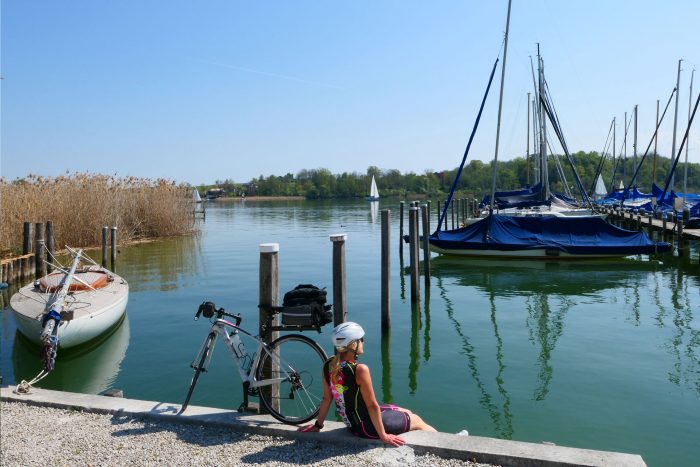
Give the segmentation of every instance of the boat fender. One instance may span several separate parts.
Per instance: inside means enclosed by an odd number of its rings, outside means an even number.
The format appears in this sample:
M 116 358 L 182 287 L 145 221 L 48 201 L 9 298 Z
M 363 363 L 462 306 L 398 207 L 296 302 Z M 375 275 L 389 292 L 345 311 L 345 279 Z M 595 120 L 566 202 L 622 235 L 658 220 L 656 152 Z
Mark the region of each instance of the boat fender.
M 51 310 L 50 312 L 45 315 L 42 321 L 42 326 L 46 326 L 47 321 L 51 319 L 55 321 L 56 324 L 60 323 L 61 319 L 61 315 L 57 312 L 55 310 Z
M 0 282 L 0 290 L 4 289 L 8 287 L 8 284 L 5 282 Z

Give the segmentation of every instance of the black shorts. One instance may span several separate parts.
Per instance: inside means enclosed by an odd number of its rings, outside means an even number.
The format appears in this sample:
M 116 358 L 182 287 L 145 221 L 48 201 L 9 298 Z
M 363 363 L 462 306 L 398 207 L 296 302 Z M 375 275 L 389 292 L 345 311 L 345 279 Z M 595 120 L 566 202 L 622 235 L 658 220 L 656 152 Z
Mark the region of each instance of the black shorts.
M 385 432 L 391 434 L 398 435 L 410 431 L 410 417 L 408 413 L 399 410 L 395 405 L 388 404 L 386 405 L 379 405 Z M 362 437 L 375 439 L 379 438 L 371 419 L 362 420 L 361 426 L 354 430 L 354 434 Z

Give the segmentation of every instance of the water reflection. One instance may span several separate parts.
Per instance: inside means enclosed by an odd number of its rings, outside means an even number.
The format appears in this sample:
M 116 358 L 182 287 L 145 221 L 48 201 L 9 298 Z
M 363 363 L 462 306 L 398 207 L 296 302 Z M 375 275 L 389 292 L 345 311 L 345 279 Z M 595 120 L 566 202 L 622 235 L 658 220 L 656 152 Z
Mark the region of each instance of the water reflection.
M 559 262 L 514 260 L 504 261 L 482 260 L 469 260 L 446 257 L 439 257 L 431 262 L 431 271 L 435 276 L 455 278 L 458 285 L 475 287 L 485 292 L 498 292 L 499 296 L 520 296 L 524 293 L 531 294 L 580 295 L 596 297 L 596 292 L 606 289 L 625 287 L 640 282 L 642 278 L 665 267 L 656 261 L 621 261 Z
M 84 345 L 59 351 L 55 369 L 36 385 L 41 388 L 91 394 L 97 394 L 111 387 L 118 375 L 129 344 L 130 332 L 128 314 L 125 314 L 124 319 L 114 327 L 112 332 Z M 30 343 L 24 336 L 17 332 L 12 354 L 12 360 L 14 369 L 15 381 L 29 380 L 38 374 L 42 367 L 38 354 L 38 348 Z
M 421 316 L 419 303 L 412 303 L 411 308 L 411 332 L 409 352 L 409 375 L 408 375 L 410 394 L 415 395 L 417 388 L 417 374 L 420 364 L 420 354 L 419 331 L 421 327 Z
M 202 273 L 202 255 L 200 238 L 195 236 L 169 239 L 134 246 L 124 249 L 119 261 L 122 265 L 122 274 L 129 282 L 131 294 L 151 290 L 165 292 L 179 288 L 191 278 Z
M 393 403 L 392 389 L 391 366 L 390 345 L 391 333 L 387 331 L 382 333 L 381 340 L 381 351 L 382 373 L 382 401 L 385 403 Z
M 502 342 L 498 333 L 495 318 L 495 306 L 492 301 L 491 318 L 497 338 L 500 342 L 496 355 L 499 369 L 496 381 L 499 394 L 503 399 L 502 409 L 498 407 L 494 401 L 498 398 L 488 391 L 479 371 L 475 348 L 471 343 L 468 335 L 462 331 L 461 323 L 454 317 L 454 307 L 452 302 L 449 298 L 442 278 L 438 277 L 436 282 L 439 289 L 441 297 L 444 301 L 447 315 L 460 339 L 463 352 L 467 359 L 467 364 L 474 382 L 481 394 L 479 401 L 480 405 L 487 411 L 494 425 L 494 429 L 498 437 L 511 440 L 513 433 L 512 414 L 510 410 L 510 399 L 508 393 L 504 389 L 502 373 L 505 367 L 503 361 Z
M 552 314 L 548 296 L 540 294 L 528 297 L 527 302 L 528 316 L 526 323 L 529 333 L 529 338 L 531 342 L 539 347 L 540 351 L 537 359 L 539 367 L 536 387 L 533 394 L 533 399 L 537 401 L 543 401 L 549 393 L 549 387 L 554 373 L 550 361 L 558 339 L 562 335 L 564 318 L 572 305 L 572 301 L 566 297 L 561 297 L 562 307 Z

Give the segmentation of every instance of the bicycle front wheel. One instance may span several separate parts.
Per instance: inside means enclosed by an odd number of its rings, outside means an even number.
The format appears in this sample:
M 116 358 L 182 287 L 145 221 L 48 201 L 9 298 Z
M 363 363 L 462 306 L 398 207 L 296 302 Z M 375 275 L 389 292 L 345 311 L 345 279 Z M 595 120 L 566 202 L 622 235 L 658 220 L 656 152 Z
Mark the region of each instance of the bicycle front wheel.
M 322 348 L 314 341 L 306 336 L 293 334 L 280 337 L 270 344 L 267 351 L 263 352 L 255 373 L 257 381 L 269 379 L 282 378 L 282 380 L 260 387 L 260 400 L 262 404 L 272 416 L 283 423 L 294 424 L 306 423 L 318 414 L 324 391 L 322 373 L 323 363 L 328 359 Z
M 212 332 L 207 337 L 198 357 L 199 359 L 195 359 L 196 367 L 194 361 L 191 366 L 194 368 L 194 374 L 185 400 L 181 408 L 180 413 L 184 412 L 189 404 L 191 398 L 200 375 L 202 371 L 206 371 L 206 366 L 207 360 L 210 356 L 216 339 L 216 334 Z

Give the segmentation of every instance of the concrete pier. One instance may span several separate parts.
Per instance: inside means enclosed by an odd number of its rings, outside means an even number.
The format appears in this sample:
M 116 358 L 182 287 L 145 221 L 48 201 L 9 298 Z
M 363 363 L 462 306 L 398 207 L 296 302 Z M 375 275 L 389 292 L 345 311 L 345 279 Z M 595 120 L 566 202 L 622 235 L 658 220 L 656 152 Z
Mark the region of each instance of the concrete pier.
M 30 394 L 14 394 L 15 386 L 0 388 L 0 401 L 5 402 L 12 401 L 40 407 L 51 407 L 146 420 L 149 424 L 164 423 L 184 423 L 208 427 L 224 427 L 233 431 L 291 438 L 296 440 L 315 441 L 321 445 L 353 443 L 370 447 L 381 445 L 380 441 L 363 439 L 351 435 L 340 422 L 326 421 L 324 430 L 319 433 L 299 433 L 296 426 L 281 424 L 270 416 L 241 413 L 231 410 L 194 406 L 190 406 L 183 415 L 177 415 L 181 406 L 176 404 L 64 392 L 32 388 Z M 506 466 L 596 466 L 641 467 L 646 465 L 639 455 L 582 449 L 471 436 L 466 437 L 447 433 L 431 433 L 414 431 L 401 435 L 408 443 L 395 451 L 408 447 L 417 455 L 431 454 L 443 458 Z

